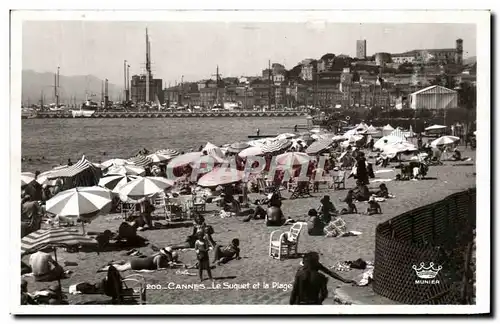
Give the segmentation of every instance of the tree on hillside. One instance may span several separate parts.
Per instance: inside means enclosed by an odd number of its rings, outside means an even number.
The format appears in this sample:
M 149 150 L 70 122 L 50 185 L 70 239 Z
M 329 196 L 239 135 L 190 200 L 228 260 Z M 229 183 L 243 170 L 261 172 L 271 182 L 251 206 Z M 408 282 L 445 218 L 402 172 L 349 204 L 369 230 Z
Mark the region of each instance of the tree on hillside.
M 435 79 L 431 80 L 430 84 L 433 85 L 439 85 L 445 87 L 449 89 L 453 89 L 457 86 L 456 82 L 453 77 L 447 74 L 442 74 L 438 76 Z

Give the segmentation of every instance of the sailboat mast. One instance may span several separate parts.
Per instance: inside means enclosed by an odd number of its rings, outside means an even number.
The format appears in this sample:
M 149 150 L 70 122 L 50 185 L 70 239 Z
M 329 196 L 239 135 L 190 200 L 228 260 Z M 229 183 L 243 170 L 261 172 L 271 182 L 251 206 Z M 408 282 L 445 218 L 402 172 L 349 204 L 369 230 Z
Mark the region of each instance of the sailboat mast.
M 268 110 L 270 110 L 271 106 L 271 64 L 269 59 L 268 64 L 268 87 L 269 85 L 268 94 Z

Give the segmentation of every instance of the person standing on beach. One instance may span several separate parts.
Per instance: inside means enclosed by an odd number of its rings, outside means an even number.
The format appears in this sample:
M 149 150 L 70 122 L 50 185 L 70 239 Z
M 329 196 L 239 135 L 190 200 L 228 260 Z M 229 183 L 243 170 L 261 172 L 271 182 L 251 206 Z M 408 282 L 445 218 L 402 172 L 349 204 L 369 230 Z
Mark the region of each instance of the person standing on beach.
M 200 281 L 203 281 L 203 270 L 206 270 L 210 280 L 213 280 L 211 272 L 209 257 L 208 253 L 209 249 L 207 239 L 206 241 L 205 236 L 204 231 L 197 233 L 197 239 L 195 243 L 195 249 L 198 261 L 198 265 L 199 275 Z

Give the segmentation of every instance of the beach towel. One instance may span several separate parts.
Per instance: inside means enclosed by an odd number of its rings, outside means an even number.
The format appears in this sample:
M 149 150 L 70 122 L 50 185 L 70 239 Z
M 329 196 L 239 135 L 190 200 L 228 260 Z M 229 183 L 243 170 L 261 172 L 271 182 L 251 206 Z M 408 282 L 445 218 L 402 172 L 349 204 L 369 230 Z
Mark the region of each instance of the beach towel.
M 392 179 L 374 179 L 370 181 L 373 183 L 380 182 L 389 182 L 394 180 Z

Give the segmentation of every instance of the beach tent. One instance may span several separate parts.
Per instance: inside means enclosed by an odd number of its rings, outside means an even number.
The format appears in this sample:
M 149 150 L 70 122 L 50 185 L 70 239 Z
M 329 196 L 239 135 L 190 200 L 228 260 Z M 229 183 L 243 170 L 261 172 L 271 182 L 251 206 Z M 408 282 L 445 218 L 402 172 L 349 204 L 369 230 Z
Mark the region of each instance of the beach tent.
M 382 136 L 386 136 L 390 134 L 390 133 L 395 130 L 394 129 L 391 125 L 388 124 L 382 128 Z
M 102 175 L 102 169 L 96 168 L 84 155 L 80 160 L 71 166 L 67 166 L 56 171 L 49 173 L 47 177 L 50 181 L 52 179 L 63 178 L 63 189 L 69 189 L 77 187 L 84 187 L 97 186 Z
M 372 134 L 372 135 L 380 133 L 379 132 L 379 130 L 372 125 L 370 125 L 367 129 L 366 133 L 368 134 Z

